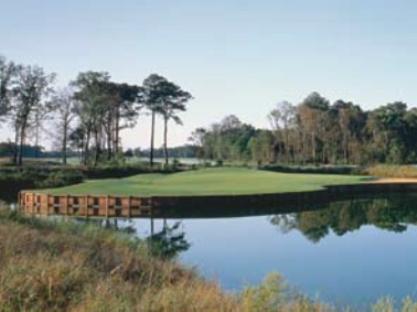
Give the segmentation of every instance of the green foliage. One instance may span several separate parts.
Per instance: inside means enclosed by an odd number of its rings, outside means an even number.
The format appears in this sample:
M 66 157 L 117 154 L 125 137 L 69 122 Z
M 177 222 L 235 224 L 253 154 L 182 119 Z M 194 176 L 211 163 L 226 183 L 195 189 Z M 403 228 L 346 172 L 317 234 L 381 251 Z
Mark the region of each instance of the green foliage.
M 174 167 L 170 165 L 165 168 L 161 165 L 151 167 L 149 164 L 145 163 L 128 164 L 124 163 L 107 162 L 99 165 L 95 167 L 91 167 L 84 169 L 84 173 L 88 179 L 99 179 L 116 178 L 120 178 L 127 177 L 140 174 L 153 173 L 166 173 L 175 172 L 180 170 L 179 164 L 177 162 Z
M 230 116 L 206 129 L 199 128 L 193 132 L 193 140 L 199 147 L 200 157 L 208 159 L 222 159 L 226 161 L 252 161 L 259 165 L 275 163 L 288 164 L 367 164 L 376 162 L 398 164 L 417 162 L 417 108 L 407 109 L 407 104 L 400 102 L 390 103 L 371 111 L 363 111 L 358 105 L 340 100 L 330 105 L 329 101 L 317 93 L 312 93 L 303 101 L 299 105 L 295 106 L 287 102 L 280 103 L 267 115 L 273 130 L 261 129 L 256 129 L 239 121 L 236 116 Z
M 232 115 L 224 118 L 220 123 L 212 125 L 211 129 L 204 132 L 202 151 L 203 158 L 209 159 L 234 161 L 239 160 L 248 160 L 251 158 L 250 151 L 250 141 L 255 133 L 255 129 L 250 125 L 241 123 L 239 119 L 236 116 Z
M 275 172 L 296 173 L 304 173 L 327 174 L 341 174 L 345 175 L 350 174 L 361 174 L 361 168 L 356 166 L 342 165 L 315 165 L 317 166 L 311 165 L 266 165 L 258 167 L 263 170 L 271 171 Z
M 174 170 L 179 169 L 179 168 L 181 164 L 182 163 L 178 160 L 180 159 L 174 158 L 173 162 L 172 163 L 172 167 Z
M 254 137 L 251 138 L 249 145 L 250 145 L 252 158 L 259 166 L 264 163 L 273 163 L 275 160 L 274 145 L 275 147 L 275 138 L 271 131 L 263 130 L 259 130 Z
M 24 189 L 42 188 L 63 186 L 80 183 L 84 180 L 84 175 L 80 170 L 69 168 L 65 169 L 57 168 L 50 168 L 42 166 L 37 167 L 25 167 L 21 168 L 11 167 L 0 167 L 0 186 L 3 195 L 3 199 L 12 201 L 16 200 L 18 192 Z
M 96 165 L 103 160 L 110 160 L 116 158 L 120 150 L 120 144 L 119 139 L 121 129 L 133 126 L 135 123 L 141 106 L 139 104 L 142 91 L 141 87 L 124 83 L 117 83 L 110 81 L 110 75 L 106 72 L 101 72 L 87 71 L 79 74 L 72 84 L 76 89 L 73 97 L 78 101 L 75 110 L 78 122 L 78 126 L 74 130 L 69 137 L 74 147 L 82 150 L 83 160 L 84 165 L 92 164 Z M 103 142 L 107 142 L 105 146 Z
M 68 185 L 81 183 L 84 179 L 84 176 L 81 171 L 75 170 L 62 170 L 58 171 L 54 171 L 48 174 L 44 180 L 35 180 L 35 188 L 43 188 L 60 187 Z

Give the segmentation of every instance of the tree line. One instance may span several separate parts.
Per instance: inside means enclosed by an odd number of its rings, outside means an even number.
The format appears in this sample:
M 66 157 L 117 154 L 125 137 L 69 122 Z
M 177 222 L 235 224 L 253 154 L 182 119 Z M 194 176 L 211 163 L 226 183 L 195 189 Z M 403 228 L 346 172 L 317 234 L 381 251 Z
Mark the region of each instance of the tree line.
M 178 114 L 186 110 L 186 105 L 192 98 L 191 94 L 159 74 L 150 74 L 140 85 L 114 82 L 107 72 L 88 71 L 79 73 L 65 88 L 54 87 L 56 74 L 46 73 L 41 67 L 17 64 L 0 56 L 0 122 L 10 127 L 15 135 L 9 145 L 13 147 L 12 161 L 21 166 L 25 147 L 30 139 L 34 146 L 40 146 L 41 134 L 46 133 L 49 139 L 54 141 L 61 151 L 62 161 L 66 163 L 69 149 L 80 154 L 84 165 L 95 165 L 103 161 L 116 161 L 123 156 L 121 133 L 124 129 L 134 127 L 140 115 L 150 115 L 151 123 L 149 158 L 152 166 L 155 158 L 155 129 L 158 116 L 162 120 L 163 146 L 162 151 L 167 165 L 169 156 L 168 141 L 169 123 L 183 124 Z M 417 161 L 417 108 L 408 108 L 406 103 L 400 101 L 386 104 L 372 110 L 364 110 L 357 104 L 339 99 L 333 103 L 314 91 L 297 105 L 284 101 L 279 103 L 267 116 L 270 125 L 270 129 L 259 129 L 241 121 L 233 114 L 206 128 L 198 128 L 192 134 L 190 139 L 195 147 L 192 152 L 201 158 L 222 161 L 254 161 L 260 164 L 280 163 L 293 164 L 318 164 L 411 163 Z
M 67 163 L 67 152 L 69 148 L 79 151 L 84 165 L 96 165 L 100 162 L 116 160 L 123 155 L 120 133 L 125 129 L 133 127 L 137 123 L 139 115 L 149 113 L 151 117 L 150 156 L 150 165 L 154 164 L 154 146 L 156 118 L 161 117 L 163 124 L 163 146 L 165 161 L 168 165 L 168 126 L 170 121 L 183 124 L 178 114 L 186 110 L 186 105 L 192 98 L 191 94 L 173 82 L 158 74 L 151 74 L 139 85 L 115 82 L 111 80 L 109 73 L 93 71 L 82 72 L 64 88 L 54 88 L 56 74 L 46 73 L 43 68 L 36 66 L 17 64 L 0 55 L 0 122 L 9 125 L 14 132 L 13 151 L 13 164 L 22 165 L 24 149 L 28 140 L 34 141 L 34 146 L 39 146 L 41 133 L 44 132 L 60 146 L 63 164 Z M 48 129 L 45 125 L 52 125 Z
M 356 164 L 379 163 L 413 163 L 417 161 L 417 108 L 407 108 L 407 104 L 400 101 L 386 104 L 372 110 L 366 111 L 358 105 L 348 101 L 338 100 L 332 104 L 317 92 L 313 92 L 297 105 L 285 101 L 278 103 L 274 109 L 267 115 L 270 125 L 270 129 L 257 129 L 251 125 L 242 122 L 234 115 L 228 116 L 207 128 L 199 128 L 192 132 L 191 141 L 198 146 L 198 153 L 201 158 L 234 161 L 255 161 L 260 164 L 282 163 L 289 164 Z

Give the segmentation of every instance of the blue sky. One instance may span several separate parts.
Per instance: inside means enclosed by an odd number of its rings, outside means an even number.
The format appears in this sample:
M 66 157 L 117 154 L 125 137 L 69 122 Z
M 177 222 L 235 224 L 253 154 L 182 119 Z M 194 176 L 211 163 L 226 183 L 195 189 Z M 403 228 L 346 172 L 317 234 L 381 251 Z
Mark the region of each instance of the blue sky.
M 58 85 L 65 84 L 76 76 L 78 72 L 88 70 L 107 70 L 114 80 L 140 84 L 147 75 L 154 72 L 164 75 L 192 93 L 195 98 L 189 105 L 189 111 L 183 115 L 184 127 L 172 127 L 170 135 L 171 146 L 184 143 L 191 131 L 197 126 L 206 126 L 228 114 L 235 114 L 244 121 L 260 127 L 268 127 L 266 116 L 277 101 L 287 100 L 296 104 L 312 91 L 318 91 L 332 101 L 342 98 L 353 101 L 368 109 L 396 100 L 402 100 L 413 106 L 417 101 L 416 75 L 417 65 L 417 1 L 354 0 L 230 1 L 204 1 L 178 0 L 174 1 L 142 0 L 109 1 L 89 0 L 57 1 L 53 0 L 0 0 L 0 54 L 17 62 L 42 65 L 47 71 L 58 73 Z M 147 116 L 141 116 L 137 127 L 124 133 L 122 138 L 125 146 L 148 146 L 149 121 Z M 11 135 L 3 126 L 0 130 L 0 141 Z

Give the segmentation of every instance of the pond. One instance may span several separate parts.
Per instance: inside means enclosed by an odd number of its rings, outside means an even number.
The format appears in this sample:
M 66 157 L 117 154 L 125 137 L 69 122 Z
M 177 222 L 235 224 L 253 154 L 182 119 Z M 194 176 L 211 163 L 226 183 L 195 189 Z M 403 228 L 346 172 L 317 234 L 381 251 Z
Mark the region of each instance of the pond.
M 375 302 L 379 297 L 390 296 L 398 302 L 406 296 L 417 298 L 417 225 L 417 194 L 409 193 L 391 194 L 352 198 L 293 207 L 229 209 L 225 207 L 197 207 L 192 210 L 175 208 L 151 219 L 115 219 L 106 222 L 95 219 L 89 220 L 133 232 L 137 236 L 159 242 L 168 256 L 177 256 L 180 262 L 197 268 L 198 272 L 208 278 L 217 280 L 222 287 L 230 291 L 237 291 L 249 284 L 259 284 L 268 273 L 278 272 L 286 278 L 289 284 L 310 297 L 342 306 L 349 305 L 360 307 Z
M 259 283 L 269 272 L 279 272 L 288 280 L 289 284 L 313 298 L 317 298 L 339 305 L 364 305 L 386 295 L 399 300 L 409 295 L 413 297 L 417 294 L 417 225 L 417 194 L 390 194 L 392 195 L 352 199 L 302 207 L 285 214 L 274 213 L 273 209 L 265 211 L 229 211 L 226 217 L 217 212 L 210 216 L 206 212 L 199 217 L 198 208 L 191 214 L 192 218 L 188 218 L 185 212 L 181 211 L 178 218 L 171 212 L 169 219 L 139 219 L 118 223 L 133 228 L 140 237 L 146 237 L 153 233 L 159 235 L 163 229 L 171 229 L 170 235 L 179 237 L 178 241 L 179 259 L 184 263 L 197 268 L 204 276 L 218 280 L 223 288 L 230 290 L 238 290 L 248 284 Z

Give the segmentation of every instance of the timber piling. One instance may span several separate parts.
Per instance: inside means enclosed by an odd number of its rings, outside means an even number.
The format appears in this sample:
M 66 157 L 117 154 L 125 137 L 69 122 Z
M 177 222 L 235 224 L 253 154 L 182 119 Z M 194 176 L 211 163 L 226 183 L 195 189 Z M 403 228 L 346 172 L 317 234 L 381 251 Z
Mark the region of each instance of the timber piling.
M 22 191 L 19 195 L 19 202 L 21 211 L 29 215 L 57 215 L 91 217 L 102 217 L 106 218 L 117 217 L 124 217 L 128 218 L 137 217 L 149 217 L 152 209 L 151 202 L 148 198 L 144 198 L 129 196 L 124 197 L 104 195 L 52 195 L 44 193 L 28 191 Z

